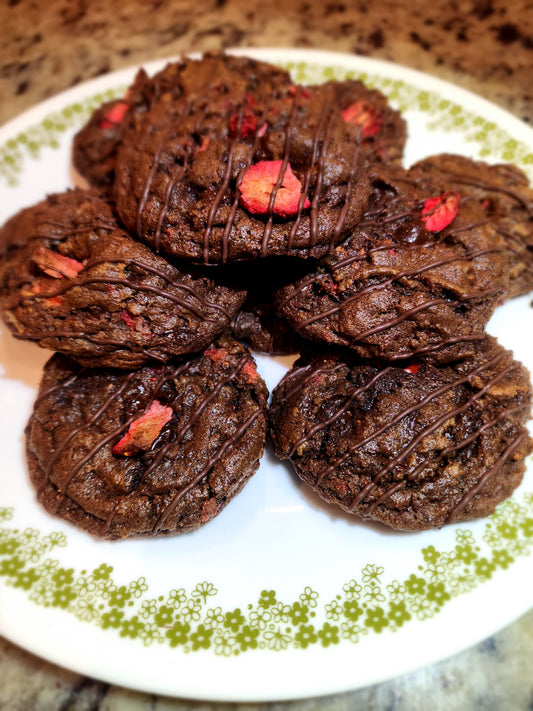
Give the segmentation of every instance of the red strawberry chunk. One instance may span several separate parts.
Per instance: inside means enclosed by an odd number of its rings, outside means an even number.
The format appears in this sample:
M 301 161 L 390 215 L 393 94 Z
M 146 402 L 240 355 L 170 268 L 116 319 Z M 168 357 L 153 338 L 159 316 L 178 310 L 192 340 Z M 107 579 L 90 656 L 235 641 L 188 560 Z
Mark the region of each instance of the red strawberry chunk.
M 122 122 L 129 105 L 128 101 L 121 100 L 111 107 L 109 111 L 104 116 L 100 122 L 99 125 L 101 129 L 108 129 L 118 125 Z
M 447 191 L 441 195 L 427 199 L 424 203 L 421 214 L 426 227 L 429 231 L 436 232 L 441 231 L 452 223 L 458 213 L 460 202 L 460 193 Z
M 268 214 L 272 193 L 277 182 L 283 165 L 282 159 L 274 161 L 260 161 L 247 169 L 239 186 L 241 202 L 245 209 L 254 214 Z M 298 208 L 302 193 L 302 186 L 300 181 L 294 174 L 291 167 L 288 163 L 281 184 L 277 190 L 272 210 L 273 213 L 282 217 L 289 217 L 294 215 L 298 212 Z M 306 197 L 302 209 L 310 208 L 311 203 Z
M 77 275 L 84 267 L 82 263 L 74 259 L 69 258 L 45 247 L 39 246 L 34 251 L 32 256 L 33 260 L 41 270 L 51 277 L 59 279 L 64 278 L 74 279 Z
M 341 113 L 346 123 L 361 127 L 361 137 L 364 139 L 373 137 L 377 135 L 381 129 L 383 124 L 383 120 L 381 115 L 375 107 L 359 99 L 344 109 Z
M 404 368 L 405 369 L 403 370 L 407 372 L 414 375 L 414 374 L 418 373 L 419 368 L 419 364 L 411 364 Z
M 204 351 L 204 355 L 211 359 L 213 362 L 217 363 L 222 361 L 226 359 L 228 355 L 228 351 L 224 348 L 217 348 L 213 347 Z
M 239 126 L 239 119 L 240 121 L 240 137 L 243 139 L 255 132 L 257 124 L 257 119 L 254 113 L 248 109 L 246 109 L 241 119 L 238 113 L 233 114 L 230 119 L 230 137 L 234 139 L 237 135 Z
M 247 361 L 242 368 L 242 372 L 246 377 L 248 383 L 252 384 L 258 381 L 259 375 L 255 363 L 252 361 Z
M 148 451 L 159 435 L 164 426 L 171 418 L 173 413 L 172 408 L 161 404 L 158 400 L 154 400 L 149 408 L 143 415 L 131 422 L 126 433 L 112 448 L 113 454 L 127 456 L 131 456 L 141 451 Z

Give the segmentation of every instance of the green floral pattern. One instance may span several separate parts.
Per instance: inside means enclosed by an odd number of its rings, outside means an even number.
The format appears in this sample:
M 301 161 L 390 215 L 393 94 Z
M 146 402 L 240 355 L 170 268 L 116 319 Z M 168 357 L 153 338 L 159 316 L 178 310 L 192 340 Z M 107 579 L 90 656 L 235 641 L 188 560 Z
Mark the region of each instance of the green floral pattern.
M 511 162 L 519 165 L 533 177 L 533 152 L 531 146 L 516 139 L 496 123 L 471 111 L 436 92 L 422 90 L 415 85 L 400 79 L 393 79 L 379 74 L 349 70 L 341 66 L 323 66 L 302 62 L 287 62 L 282 65 L 290 71 L 296 82 L 318 83 L 328 80 L 358 79 L 386 94 L 400 111 L 417 110 L 427 115 L 426 129 L 461 133 L 466 141 L 476 145 L 479 158 Z M 68 129 L 81 127 L 99 104 L 125 94 L 125 86 L 107 90 L 64 107 L 61 111 L 46 116 L 42 122 L 11 138 L 0 148 L 0 175 L 10 186 L 16 186 L 26 159 L 38 159 L 43 147 L 58 148 L 62 134 Z
M 30 527 L 22 531 L 8 526 L 0 528 L 0 578 L 5 585 L 20 589 L 35 604 L 64 610 L 84 623 L 89 623 L 147 646 L 154 644 L 167 645 L 187 653 L 209 650 L 216 655 L 231 656 L 259 649 L 279 652 L 289 649 L 306 649 L 313 646 L 327 647 L 345 642 L 355 644 L 367 635 L 398 631 L 412 620 L 425 620 L 436 615 L 452 599 L 475 589 L 512 564 L 518 557 L 529 555 L 533 544 L 533 493 L 526 493 L 522 503 L 511 500 L 504 502 L 486 522 L 479 541 L 469 529 L 458 528 L 455 533 L 455 545 L 451 550 L 441 551 L 432 544 L 421 550 L 419 566 L 402 579 L 388 579 L 384 566 L 367 563 L 356 576 L 345 583 L 332 600 L 321 600 L 318 592 L 307 586 L 292 600 L 282 600 L 275 590 L 265 588 L 254 601 L 242 607 L 224 609 L 217 604 L 218 589 L 209 581 L 199 582 L 192 590 L 176 588 L 154 598 L 145 576 L 126 582 L 115 579 L 112 565 L 104 563 L 91 570 L 65 567 L 54 556 L 54 550 L 68 546 L 67 536 L 56 532 L 45 535 Z M 13 519 L 13 508 L 0 508 L 0 521 L 7 523 Z
M 56 556 L 56 551 L 69 546 L 68 538 L 60 532 L 45 534 L 32 528 L 21 530 L 13 526 L 14 508 L 0 506 L 0 582 L 18 590 L 36 605 L 63 610 L 81 621 L 146 646 L 157 644 L 179 649 L 186 653 L 206 651 L 226 657 L 265 649 L 278 652 L 289 649 L 325 648 L 343 643 L 358 644 L 365 636 L 397 631 L 414 620 L 424 620 L 436 615 L 450 600 L 473 590 L 513 564 L 518 557 L 529 555 L 533 542 L 533 493 L 526 493 L 521 503 L 513 499 L 502 504 L 486 522 L 478 540 L 470 529 L 457 528 L 453 549 L 444 551 L 431 545 L 421 550 L 419 565 L 402 579 L 390 579 L 384 567 L 370 562 L 345 583 L 331 601 L 321 599 L 318 592 L 306 585 L 292 600 L 282 600 L 277 591 L 266 587 L 253 602 L 230 610 L 217 605 L 218 588 L 210 581 L 200 581 L 193 589 L 175 588 L 162 595 L 154 596 L 144 576 L 130 581 L 116 579 L 113 567 L 105 562 L 90 570 L 64 566 Z M 477 145 L 479 156 L 515 162 L 526 170 L 533 164 L 531 148 L 510 136 L 504 129 L 438 94 L 422 90 L 402 80 L 304 63 L 287 63 L 296 81 L 313 83 L 331 79 L 358 78 L 386 93 L 401 111 L 414 108 L 427 114 L 427 129 L 460 132 L 469 141 Z M 42 147 L 59 148 L 62 135 L 69 129 L 81 127 L 96 106 L 125 92 L 121 86 L 69 105 L 0 145 L 0 179 L 15 188 L 27 159 L 38 159 Z

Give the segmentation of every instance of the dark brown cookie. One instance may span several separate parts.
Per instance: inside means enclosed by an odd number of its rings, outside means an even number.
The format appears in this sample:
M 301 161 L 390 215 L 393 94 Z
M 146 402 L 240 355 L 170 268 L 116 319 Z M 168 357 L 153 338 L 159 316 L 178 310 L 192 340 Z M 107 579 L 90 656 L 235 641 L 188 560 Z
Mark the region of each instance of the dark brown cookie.
M 221 338 L 201 355 L 188 360 L 127 372 L 99 369 L 85 369 L 57 353 L 48 361 L 27 431 L 27 455 L 31 480 L 36 490 L 38 499 L 47 511 L 72 523 L 98 537 L 112 539 L 143 535 L 170 535 L 195 529 L 213 518 L 240 490 L 257 469 L 262 454 L 266 430 L 266 400 L 268 393 L 249 352 L 231 338 Z
M 334 101 L 340 109 L 345 120 L 358 128 L 360 135 L 362 151 L 367 155 L 370 160 L 389 164 L 394 163 L 401 163 L 407 135 L 407 124 L 399 112 L 392 108 L 386 96 L 378 90 L 367 87 L 363 82 L 356 80 L 347 80 L 340 82 L 331 81 L 320 85 L 307 87 L 308 91 L 316 92 L 321 96 L 323 101 Z
M 328 101 L 303 87 L 260 87 L 254 92 L 243 92 L 242 82 L 222 85 L 216 84 L 201 97 L 195 95 L 176 102 L 159 102 L 147 113 L 136 116 L 135 126 L 126 132 L 119 152 L 114 190 L 119 214 L 126 226 L 159 252 L 202 263 L 221 263 L 272 255 L 323 256 L 360 220 L 367 203 L 369 190 L 358 127 L 345 122 L 333 97 Z
M 34 341 L 43 347 L 62 352 L 89 366 L 108 366 L 131 369 L 154 359 L 163 362 L 173 356 L 200 351 L 228 327 L 245 298 L 245 291 L 218 284 L 212 271 L 207 275 L 191 268 L 174 266 L 131 237 L 116 222 L 111 204 L 99 193 L 77 190 L 51 196 L 46 200 L 17 214 L 0 230 L 0 251 L 5 255 L 0 264 L 0 308 L 4 319 L 16 337 Z
M 505 242 L 507 246 L 510 273 L 509 298 L 526 293 L 533 289 L 533 191 L 525 174 L 518 167 L 508 164 L 491 165 L 462 156 L 450 154 L 442 154 L 424 159 L 416 164 L 408 171 L 411 177 L 422 184 L 429 184 L 458 192 L 479 202 L 488 218 Z
M 518 486 L 525 470 L 524 459 L 531 450 L 531 442 L 525 424 L 530 415 L 531 392 L 528 371 L 490 337 L 478 345 L 476 356 L 459 363 L 438 368 L 426 363 L 412 363 L 404 368 L 363 364 L 350 355 L 339 357 L 327 354 L 306 360 L 300 359 L 274 391 L 271 412 L 274 447 L 278 457 L 290 459 L 300 477 L 327 502 L 334 503 L 356 516 L 381 522 L 396 529 L 422 529 L 487 515 Z
M 506 246 L 500 235 L 492 228 L 477 201 L 451 193 L 424 190 L 412 182 L 401 168 L 374 168 L 373 191 L 368 212 L 349 239 L 337 247 L 333 255 L 324 259 L 316 272 L 279 291 L 276 296 L 278 310 L 300 334 L 312 340 L 350 347 L 363 357 L 392 361 L 417 356 L 439 363 L 472 355 L 477 341 L 483 337 L 485 327 L 496 306 L 504 299 L 508 289 L 509 269 Z
M 85 126 L 75 135 L 73 145 L 73 162 L 78 171 L 94 186 L 107 188 L 113 184 L 117 151 L 126 128 L 134 123 L 136 114 L 144 113 L 157 102 L 168 103 L 206 91 L 214 84 L 223 85 L 228 82 L 241 82 L 243 91 L 252 91 L 259 85 L 291 84 L 290 76 L 287 72 L 273 65 L 243 57 L 237 57 L 217 52 L 205 53 L 201 60 L 186 58 L 170 63 L 150 78 L 143 68 L 137 74 L 134 81 L 123 98 L 108 102 L 96 109 Z

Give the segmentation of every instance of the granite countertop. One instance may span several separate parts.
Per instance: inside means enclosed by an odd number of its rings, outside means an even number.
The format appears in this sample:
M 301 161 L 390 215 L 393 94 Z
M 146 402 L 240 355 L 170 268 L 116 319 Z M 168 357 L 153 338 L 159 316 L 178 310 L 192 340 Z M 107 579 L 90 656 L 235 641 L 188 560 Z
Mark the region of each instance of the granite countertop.
M 398 62 L 431 73 L 485 96 L 527 122 L 533 121 L 533 93 L 531 89 L 531 68 L 533 64 L 533 6 L 526 0 L 391 0 L 175 0 L 49 0 L 4 0 L 0 7 L 0 124 L 45 98 L 82 81 L 119 68 L 188 51 L 196 51 L 235 46 L 276 46 L 331 49 Z M 533 708 L 533 611 L 478 645 L 447 660 L 376 686 L 322 699 L 270 704 L 271 710 L 328 711 L 361 708 L 371 711 L 415 711 L 428 708 L 465 711 Z M 104 711 L 162 709 L 256 709 L 262 705 L 209 704 L 156 697 L 111 686 L 51 665 L 0 639 L 0 708 L 7 711 L 100 709 Z

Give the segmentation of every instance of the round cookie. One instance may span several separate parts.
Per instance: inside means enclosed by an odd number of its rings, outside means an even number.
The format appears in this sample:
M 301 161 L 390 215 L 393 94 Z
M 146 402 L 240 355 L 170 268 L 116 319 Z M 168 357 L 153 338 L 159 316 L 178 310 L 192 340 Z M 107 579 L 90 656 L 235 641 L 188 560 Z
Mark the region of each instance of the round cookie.
M 105 369 L 85 369 L 57 353 L 48 361 L 27 430 L 26 445 L 30 476 L 40 502 L 48 512 L 70 522 L 97 537 L 115 539 L 133 536 L 170 535 L 195 529 L 212 519 L 240 490 L 257 469 L 263 450 L 266 428 L 266 401 L 268 393 L 249 352 L 233 339 L 222 337 L 199 356 L 163 365 L 127 372 Z
M 125 133 L 117 161 L 114 190 L 118 213 L 126 226 L 157 251 L 200 263 L 222 263 L 268 256 L 323 256 L 359 221 L 366 207 L 369 191 L 359 129 L 344 120 L 336 103 L 302 87 L 277 86 L 276 91 L 243 92 L 241 83 L 214 87 L 203 95 L 172 103 L 159 102 L 136 120 L 136 125 Z
M 267 87 L 291 83 L 290 76 L 286 71 L 273 65 L 244 57 L 238 57 L 218 52 L 208 52 L 199 60 L 184 57 L 177 61 L 169 63 L 150 78 L 144 69 L 140 69 L 124 97 L 104 104 L 95 110 L 87 123 L 74 137 L 72 154 L 74 164 L 80 174 L 88 180 L 91 185 L 107 188 L 113 184 L 117 151 L 127 127 L 135 123 L 135 115 L 145 113 L 151 106 L 160 101 L 166 103 L 178 101 L 180 97 L 201 94 L 215 84 L 223 85 L 229 82 L 241 82 L 243 92 L 254 91 L 258 86 Z
M 16 337 L 37 342 L 40 346 L 64 353 L 89 366 L 106 366 L 131 369 L 154 359 L 163 362 L 174 356 L 202 350 L 227 328 L 244 300 L 246 292 L 217 283 L 212 272 L 206 275 L 192 268 L 174 266 L 131 237 L 116 221 L 111 204 L 96 191 L 75 190 L 52 196 L 33 207 L 25 209 L 9 220 L 0 232 L 0 310 L 5 321 Z
M 356 80 L 345 81 L 330 81 L 320 85 L 306 87 L 308 91 L 315 92 L 326 102 L 333 101 L 339 108 L 345 121 L 357 127 L 360 133 L 361 149 L 367 156 L 369 160 L 388 164 L 401 163 L 407 135 L 407 124 L 399 112 L 391 107 L 387 98 L 381 91 L 367 87 L 363 82 Z
M 277 309 L 301 335 L 312 340 L 350 347 L 362 357 L 392 361 L 417 356 L 439 363 L 472 355 L 496 306 L 504 300 L 509 285 L 509 269 L 506 244 L 490 225 L 477 201 L 453 193 L 421 190 L 406 174 L 402 168 L 374 167 L 373 190 L 366 216 L 353 231 L 349 239 L 337 246 L 333 254 L 321 261 L 317 271 L 280 290 L 276 295 Z
M 490 165 L 481 161 L 475 161 L 466 157 L 452 154 L 440 154 L 417 162 L 409 171 L 409 175 L 422 185 L 427 184 L 453 190 L 478 201 L 490 221 L 506 244 L 510 267 L 510 281 L 508 297 L 512 297 L 527 293 L 533 288 L 533 191 L 524 172 L 516 166 L 507 164 Z
M 424 529 L 487 515 L 518 486 L 525 470 L 524 458 L 531 452 L 531 443 L 525 424 L 530 415 L 531 392 L 528 371 L 491 337 L 485 337 L 473 358 L 439 368 L 426 363 L 412 363 L 404 367 L 364 364 L 351 354 L 338 355 L 326 354 L 299 360 L 274 391 L 271 408 L 272 434 L 276 454 L 283 459 L 290 459 L 299 477 L 324 499 L 359 517 L 376 521 L 401 530 Z

